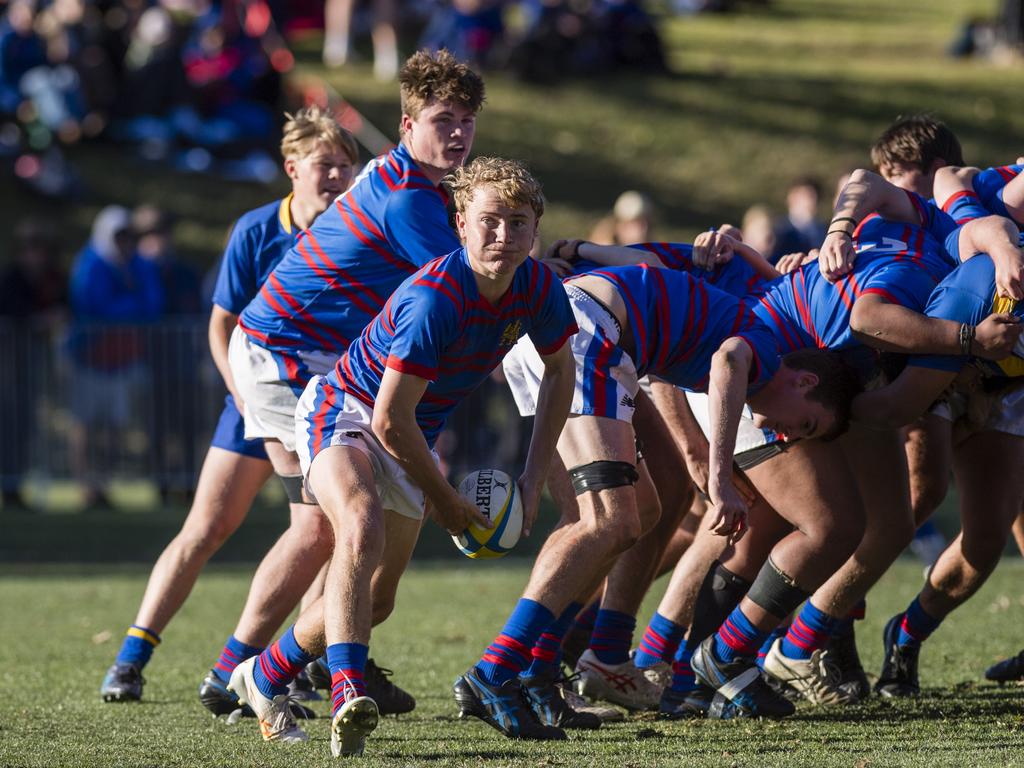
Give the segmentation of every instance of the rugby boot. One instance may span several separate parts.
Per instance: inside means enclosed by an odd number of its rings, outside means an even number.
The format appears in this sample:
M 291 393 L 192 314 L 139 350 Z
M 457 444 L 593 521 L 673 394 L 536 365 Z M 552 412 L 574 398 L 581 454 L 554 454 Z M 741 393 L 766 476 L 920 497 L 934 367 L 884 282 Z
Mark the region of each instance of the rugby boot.
M 364 681 L 367 695 L 375 701 L 380 715 L 394 715 L 407 713 L 415 709 L 416 701 L 413 696 L 396 685 L 389 678 L 394 674 L 390 669 L 379 667 L 372 658 L 367 660 L 364 672 Z
M 460 710 L 459 718 L 477 717 L 508 737 L 535 740 L 566 740 L 566 733 L 560 728 L 541 723 L 519 681 L 515 677 L 499 686 L 490 684 L 481 678 L 475 668 L 471 668 L 453 684 L 453 691 Z
M 257 716 L 250 707 L 240 703 L 237 695 L 211 670 L 203 679 L 199 685 L 198 694 L 200 702 L 215 717 L 222 715 L 250 718 Z M 316 713 L 312 710 L 295 701 L 289 700 L 289 706 L 293 715 L 297 719 L 316 719 Z M 237 710 L 239 715 L 233 715 Z
M 632 710 L 653 710 L 657 708 L 663 686 L 659 670 L 640 670 L 631 659 L 619 664 L 607 664 L 600 661 L 592 650 L 588 649 L 581 655 L 575 670 L 578 675 L 577 691 L 591 700 L 605 700 Z
M 377 727 L 379 720 L 379 714 L 376 702 L 368 696 L 360 696 L 345 701 L 334 716 L 332 720 L 330 749 L 333 757 L 358 756 L 363 754 L 367 735 Z
M 577 712 L 588 712 L 597 716 L 603 723 L 610 722 L 620 722 L 626 719 L 623 711 L 616 707 L 595 702 L 591 702 L 577 693 L 578 674 L 568 676 L 562 675 L 555 682 L 567 704 Z
M 855 701 L 849 692 L 841 688 L 839 671 L 827 661 L 824 652 L 820 649 L 815 649 L 809 659 L 794 659 L 783 655 L 781 650 L 782 638 L 778 638 L 772 645 L 764 661 L 764 671 L 774 679 L 794 689 L 812 704 L 819 705 L 849 704 Z
M 115 662 L 107 671 L 101 685 L 100 693 L 103 701 L 108 702 L 116 702 L 137 701 L 141 699 L 145 681 L 141 673 L 141 668 L 138 664 Z
M 254 665 L 259 657 L 251 657 L 238 665 L 232 673 L 227 689 L 236 694 L 240 703 L 249 705 L 257 716 L 263 740 L 289 743 L 308 741 L 308 736 L 298 725 L 290 708 L 287 694 L 281 694 L 271 697 L 265 696 L 256 685 L 253 675 Z
M 700 684 L 694 689 L 684 692 L 675 691 L 667 687 L 662 693 L 658 710 L 658 719 L 673 720 L 702 718 L 706 716 L 715 693 L 714 689 Z
M 714 719 L 729 719 L 745 717 L 783 718 L 792 714 L 796 711 L 793 703 L 778 694 L 770 688 L 763 678 L 754 656 L 740 656 L 729 662 L 724 662 L 717 657 L 714 650 L 715 636 L 711 635 L 697 648 L 691 659 L 691 666 L 698 680 L 716 690 L 708 711 L 708 717 Z
M 898 614 L 890 619 L 883 632 L 884 659 L 880 676 L 875 685 L 875 691 L 883 697 L 891 698 L 919 696 L 920 691 L 918 667 L 920 644 L 901 646 L 897 643 L 904 614 Z
M 321 656 L 306 665 L 305 672 L 307 677 L 315 689 L 330 691 L 332 686 L 330 670 L 325 656 Z
M 578 711 L 569 705 L 562 688 L 556 685 L 554 672 L 547 674 L 540 674 L 520 678 L 521 684 L 532 707 L 540 722 L 547 725 L 565 729 L 598 729 L 603 721 L 598 715 L 590 712 Z
M 1003 660 L 988 668 L 985 672 L 985 678 L 988 680 L 1001 683 L 1024 680 L 1024 650 L 1023 650 L 1015 656 Z
M 838 669 L 840 677 L 839 686 L 848 692 L 857 701 L 863 701 L 870 693 L 870 684 L 860 659 L 857 647 L 855 633 L 852 627 L 848 631 L 831 636 L 825 648 L 827 659 Z
M 301 701 L 318 701 L 322 700 L 322 696 L 318 693 L 306 674 L 304 669 L 288 684 L 288 695 L 292 702 Z

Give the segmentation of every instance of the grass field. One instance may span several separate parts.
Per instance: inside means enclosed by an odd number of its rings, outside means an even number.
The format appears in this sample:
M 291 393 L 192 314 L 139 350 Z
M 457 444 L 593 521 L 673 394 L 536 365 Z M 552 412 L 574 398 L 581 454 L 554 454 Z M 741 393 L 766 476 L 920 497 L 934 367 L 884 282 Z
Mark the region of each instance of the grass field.
M 469 564 L 459 567 L 415 566 L 401 586 L 395 616 L 374 635 L 373 652 L 420 701 L 412 715 L 384 720 L 368 745 L 365 766 L 632 766 L 748 766 L 752 768 L 811 766 L 1024 766 L 1024 687 L 1001 688 L 978 682 L 985 666 L 1024 644 L 1023 562 L 1007 559 L 981 593 L 935 634 L 923 652 L 922 673 L 926 694 L 920 701 L 873 702 L 854 708 L 821 712 L 804 708 L 786 722 L 661 722 L 644 715 L 555 746 L 509 742 L 481 722 L 458 722 L 448 688 L 455 676 L 471 663 L 495 634 L 525 581 L 525 563 Z M 146 573 L 141 568 L 43 567 L 0 570 L 0 611 L 5 629 L 0 655 L 0 766 L 127 766 L 316 766 L 330 763 L 327 719 L 309 722 L 310 743 L 289 748 L 260 742 L 253 720 L 231 727 L 210 718 L 197 702 L 195 688 L 231 627 L 247 586 L 248 570 L 218 569 L 205 575 L 176 621 L 171 624 L 147 671 L 145 702 L 137 705 L 101 704 L 97 688 L 141 593 Z M 889 615 L 903 608 L 920 587 L 921 567 L 909 559 L 898 564 L 869 597 L 869 617 L 859 627 L 861 653 L 870 672 L 880 667 L 880 626 Z M 649 616 L 664 583 L 657 584 L 641 617 Z

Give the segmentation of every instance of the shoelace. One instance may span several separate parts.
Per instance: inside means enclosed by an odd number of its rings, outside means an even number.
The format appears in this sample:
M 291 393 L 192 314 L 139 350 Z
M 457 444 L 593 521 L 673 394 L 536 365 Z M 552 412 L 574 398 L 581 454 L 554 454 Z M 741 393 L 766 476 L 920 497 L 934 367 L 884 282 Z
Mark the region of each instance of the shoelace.
M 298 727 L 297 722 L 291 710 L 292 697 L 286 694 L 281 694 L 272 698 L 273 706 L 272 716 L 269 722 L 272 730 L 276 734 L 284 733 Z

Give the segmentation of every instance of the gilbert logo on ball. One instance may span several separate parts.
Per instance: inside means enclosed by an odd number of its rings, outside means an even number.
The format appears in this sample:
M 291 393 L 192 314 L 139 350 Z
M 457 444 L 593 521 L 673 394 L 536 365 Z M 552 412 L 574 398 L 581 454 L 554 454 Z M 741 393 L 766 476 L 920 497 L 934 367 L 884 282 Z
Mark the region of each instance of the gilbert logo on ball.
M 513 548 L 521 537 L 523 518 L 522 504 L 518 487 L 509 475 L 495 468 L 476 471 L 467 476 L 457 487 L 461 495 L 474 503 L 493 524 L 493 528 L 487 529 L 472 525 L 460 534 L 452 537 L 463 554 L 472 559 L 491 559 L 501 557 Z

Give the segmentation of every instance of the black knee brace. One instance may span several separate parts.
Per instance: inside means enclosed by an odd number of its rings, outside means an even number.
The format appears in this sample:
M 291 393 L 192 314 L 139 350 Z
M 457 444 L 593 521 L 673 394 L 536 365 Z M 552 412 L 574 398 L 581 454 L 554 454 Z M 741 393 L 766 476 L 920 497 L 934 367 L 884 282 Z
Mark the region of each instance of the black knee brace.
M 757 605 L 779 619 L 784 619 L 811 595 L 799 587 L 790 576 L 781 571 L 769 557 L 756 578 L 748 593 L 749 598 Z
M 303 486 L 304 484 L 302 475 L 278 475 L 279 478 L 285 490 L 288 501 L 292 504 L 310 504 L 303 495 Z
M 739 603 L 750 587 L 750 582 L 728 570 L 717 560 L 709 570 L 700 588 L 695 603 L 689 638 L 694 643 L 698 643 L 715 632 Z
M 569 475 L 577 496 L 589 491 L 596 491 L 636 484 L 639 477 L 636 467 L 628 462 L 602 460 L 575 467 L 569 470 Z

